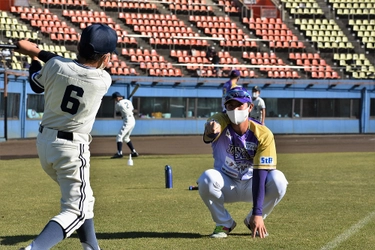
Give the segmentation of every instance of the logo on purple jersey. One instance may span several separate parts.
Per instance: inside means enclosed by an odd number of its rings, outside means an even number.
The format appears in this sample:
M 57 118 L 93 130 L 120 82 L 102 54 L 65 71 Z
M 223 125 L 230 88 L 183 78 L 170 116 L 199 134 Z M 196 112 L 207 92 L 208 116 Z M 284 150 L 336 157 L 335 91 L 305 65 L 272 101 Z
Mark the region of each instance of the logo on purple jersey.
M 245 144 L 246 149 L 252 151 L 256 151 L 257 147 L 257 144 L 253 142 L 246 141 Z

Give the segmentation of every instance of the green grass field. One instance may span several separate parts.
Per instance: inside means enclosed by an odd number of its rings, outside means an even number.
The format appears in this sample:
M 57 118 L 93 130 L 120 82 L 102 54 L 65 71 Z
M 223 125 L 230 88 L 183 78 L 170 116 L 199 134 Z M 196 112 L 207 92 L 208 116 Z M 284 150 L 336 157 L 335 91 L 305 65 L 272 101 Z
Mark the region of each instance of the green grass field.
M 154 156 L 144 156 L 134 159 L 134 166 L 126 166 L 127 159 L 112 159 L 94 156 L 91 160 L 91 181 L 96 198 L 95 221 L 99 243 L 104 250 L 141 249 L 275 249 L 301 250 L 310 249 L 372 249 L 375 244 L 375 184 L 374 177 L 375 153 L 332 153 L 328 154 L 278 154 L 278 169 L 284 172 L 289 182 L 288 190 L 284 198 L 265 222 L 270 236 L 265 239 L 252 239 L 247 228 L 241 222 L 251 208 L 251 204 L 242 203 L 228 204 L 227 208 L 237 222 L 237 227 L 227 239 L 212 239 L 207 236 L 214 230 L 214 224 L 208 211 L 201 200 L 197 191 L 189 191 L 188 186 L 193 185 L 203 170 L 212 167 L 213 160 L 210 155 Z M 40 168 L 38 159 L 0 160 L 0 187 L 1 193 L 0 216 L 0 249 L 17 249 L 30 243 L 40 232 L 49 219 L 59 212 L 59 188 Z M 77 250 L 82 248 L 75 233 L 71 238 L 65 240 L 52 249 Z M 165 189 L 164 165 L 171 165 L 173 172 L 173 189 Z

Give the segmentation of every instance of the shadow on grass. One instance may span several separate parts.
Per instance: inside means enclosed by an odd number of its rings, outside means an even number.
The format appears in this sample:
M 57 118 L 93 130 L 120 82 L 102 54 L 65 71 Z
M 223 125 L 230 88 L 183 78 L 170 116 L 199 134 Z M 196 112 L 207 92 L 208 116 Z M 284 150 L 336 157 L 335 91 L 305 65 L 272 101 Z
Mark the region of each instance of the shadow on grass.
M 14 245 L 18 243 L 25 242 L 29 241 L 34 239 L 37 235 L 19 235 L 15 236 L 0 236 L 0 246 L 4 245 Z
M 108 240 L 115 239 L 125 239 L 146 238 L 199 238 L 206 237 L 205 235 L 201 235 L 196 233 L 188 233 L 166 232 L 139 232 L 136 231 L 132 232 L 128 232 L 106 233 L 96 233 L 98 240 L 104 239 Z M 0 245 L 14 245 L 23 242 L 27 242 L 36 238 L 38 235 L 20 235 L 16 236 L 0 236 Z M 78 238 L 77 234 L 73 234 L 70 238 Z
M 97 237 L 99 240 L 102 239 L 126 239 L 145 238 L 198 238 L 205 237 L 201 235 L 196 233 L 189 233 L 167 232 L 150 232 L 134 231 L 133 232 L 129 232 L 107 233 L 97 233 Z

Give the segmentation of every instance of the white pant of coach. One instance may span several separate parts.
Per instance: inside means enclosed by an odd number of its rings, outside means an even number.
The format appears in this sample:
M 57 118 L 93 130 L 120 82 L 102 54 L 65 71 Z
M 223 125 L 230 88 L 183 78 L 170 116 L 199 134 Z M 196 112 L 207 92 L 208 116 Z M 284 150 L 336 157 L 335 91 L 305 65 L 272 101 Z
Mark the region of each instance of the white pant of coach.
M 90 156 L 89 145 L 92 139 L 89 134 L 67 133 L 73 136 L 71 140 L 59 138 L 58 131 L 44 127 L 37 137 L 37 148 L 40 161 L 43 169 L 53 180 L 57 182 L 60 187 L 61 195 L 61 209 L 60 214 L 50 219 L 59 223 L 65 232 L 67 238 L 84 223 L 85 219 L 90 219 L 94 217 L 93 208 L 94 210 L 94 198 L 92 189 L 89 183 L 90 174 Z
M 218 225 L 222 225 L 229 228 L 232 226 L 233 220 L 231 216 L 224 206 L 224 203 L 245 202 L 253 203 L 252 184 L 252 178 L 248 180 L 236 180 L 229 177 L 214 169 L 208 169 L 199 178 L 197 182 L 199 187 L 199 194 L 211 213 L 213 221 Z M 267 176 L 265 196 L 263 206 L 263 220 L 271 213 L 273 209 L 280 201 L 283 197 L 285 195 L 288 183 L 283 173 L 278 170 L 270 170 Z M 247 216 L 247 221 L 252 214 L 252 210 Z M 248 207 L 251 209 L 252 205 Z

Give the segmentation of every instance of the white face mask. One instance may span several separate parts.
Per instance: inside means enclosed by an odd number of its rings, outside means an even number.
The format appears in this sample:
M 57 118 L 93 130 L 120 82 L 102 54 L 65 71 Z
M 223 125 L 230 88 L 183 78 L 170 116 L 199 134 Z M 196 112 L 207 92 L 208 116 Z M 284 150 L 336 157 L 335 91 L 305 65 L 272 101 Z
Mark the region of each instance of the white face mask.
M 260 94 L 256 92 L 255 91 L 252 95 L 253 98 L 257 98 L 259 95 Z
M 235 110 L 227 111 L 228 116 L 232 123 L 236 124 L 237 125 L 243 122 L 247 119 L 248 119 L 249 112 L 248 109 L 244 109 L 246 110 Z

